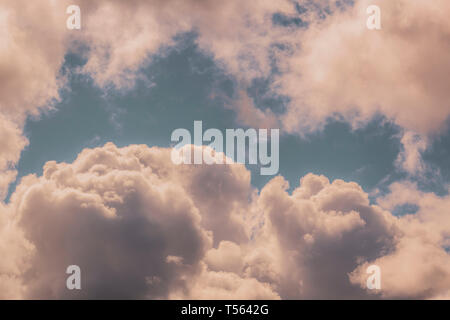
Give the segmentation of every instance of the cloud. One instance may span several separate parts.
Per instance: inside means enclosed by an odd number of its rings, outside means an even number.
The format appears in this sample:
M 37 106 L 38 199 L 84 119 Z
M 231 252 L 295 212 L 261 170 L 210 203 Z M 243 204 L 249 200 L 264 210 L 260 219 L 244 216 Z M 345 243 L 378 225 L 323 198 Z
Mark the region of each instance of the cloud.
M 277 300 L 281 298 L 278 295 L 269 284 L 260 282 L 254 278 L 241 278 L 238 274 L 230 272 L 223 272 L 207 271 L 205 267 L 204 272 L 199 275 L 193 282 L 188 291 L 185 293 L 174 292 L 168 297 L 171 299 L 189 299 L 212 300 L 245 300 L 249 299 L 254 300 Z
M 357 183 L 338 180 L 331 182 L 325 177 L 309 174 L 302 178 L 298 187 L 288 194 L 288 184 L 282 176 L 273 178 L 257 194 L 250 183 L 248 170 L 241 164 L 217 165 L 174 165 L 170 160 L 171 149 L 133 145 L 121 149 L 110 142 L 103 147 L 83 150 L 73 163 L 47 162 L 42 176 L 30 175 L 22 179 L 8 205 L 0 207 L 5 214 L 0 222 L 0 251 L 5 258 L 0 264 L 4 298 L 192 298 L 237 299 L 356 298 L 389 297 L 438 298 L 446 294 L 450 280 L 449 255 L 444 248 L 449 246 L 450 224 L 445 210 L 448 206 L 448 199 L 416 191 L 412 194 L 421 208 L 418 215 L 395 217 L 388 210 L 394 206 L 393 199 L 407 200 L 413 186 L 394 185 L 391 190 L 392 196 L 380 200 L 380 205 L 370 204 L 368 196 Z M 378 264 L 382 271 L 382 291 L 373 296 L 365 287 L 367 264 Z M 65 286 L 67 265 L 80 265 L 82 272 L 82 291 L 68 291 Z
M 365 288 L 367 276 L 366 270 L 369 265 L 374 264 L 380 267 L 382 272 L 381 279 L 382 279 L 381 296 L 385 298 L 408 298 L 419 299 L 430 298 L 435 299 L 444 294 L 450 286 L 450 257 L 448 253 L 436 244 L 420 239 L 420 234 L 413 237 L 406 237 L 400 240 L 393 253 L 362 265 L 349 276 L 353 283 L 358 283 Z
M 450 200 L 449 196 L 439 197 L 432 193 L 428 193 L 418 190 L 416 185 L 410 182 L 396 182 L 390 186 L 390 193 L 378 199 L 378 203 L 385 208 L 392 210 L 398 205 L 411 204 L 418 206 L 417 213 L 404 216 L 400 220 L 402 234 L 392 252 L 373 261 L 368 262 L 362 265 L 351 274 L 351 281 L 363 285 L 363 273 L 368 263 L 378 265 L 382 271 L 382 287 L 381 296 L 388 298 L 413 298 L 417 299 L 428 298 L 438 299 L 448 295 L 448 289 L 450 285 L 450 256 L 448 252 L 450 235 L 450 218 L 448 211 Z
M 354 6 L 344 10 L 335 10 L 332 15 L 316 21 L 300 35 L 301 48 L 286 61 L 284 71 L 278 80 L 282 91 L 293 99 L 285 119 L 286 126 L 292 130 L 301 129 L 314 129 L 328 117 L 339 114 L 352 123 L 367 120 L 379 112 L 402 127 L 420 134 L 438 133 L 445 126 L 445 122 L 450 114 L 447 76 L 450 66 L 446 57 L 449 49 L 447 40 L 450 33 L 450 24 L 444 13 L 449 4 L 445 1 L 437 1 L 431 7 L 427 1 L 381 1 L 376 3 L 381 9 L 382 30 L 370 31 L 366 27 L 367 14 L 365 10 L 373 2 L 369 1 L 357 1 Z
M 103 88 L 129 88 L 140 75 L 139 70 L 157 54 L 163 54 L 167 48 L 175 44 L 174 37 L 181 33 L 194 31 L 197 35 L 196 42 L 204 53 L 213 57 L 223 70 L 235 78 L 240 92 L 231 104 L 236 109 L 238 121 L 248 125 L 265 127 L 282 125 L 283 131 L 303 134 L 321 129 L 329 118 L 339 117 L 358 127 L 379 113 L 409 132 L 414 132 L 423 140 L 442 131 L 450 114 L 447 77 L 450 67 L 447 57 L 450 25 L 444 13 L 449 4 L 444 0 L 439 0 L 431 6 L 424 0 L 413 2 L 403 0 L 395 2 L 384 0 L 378 1 L 382 14 L 382 29 L 377 31 L 366 30 L 366 8 L 372 3 L 367 0 L 358 1 L 353 6 L 341 1 L 324 0 L 315 2 L 301 1 L 296 5 L 290 1 L 261 1 L 256 5 L 240 1 L 149 1 L 93 1 L 80 0 L 74 2 L 81 7 L 82 30 L 66 30 L 68 1 L 50 2 L 46 1 L 26 2 L 8 1 L 2 4 L 1 46 L 0 79 L 3 83 L 0 96 L 0 113 L 21 127 L 28 114 L 37 115 L 42 111 L 51 109 L 53 100 L 59 98 L 58 91 L 64 84 L 64 77 L 59 76 L 65 54 L 72 51 L 81 52 L 87 61 L 80 71 L 93 77 L 96 84 Z M 288 97 L 285 113 L 276 114 L 256 104 L 244 91 L 258 78 L 273 79 L 271 93 Z M 276 14 L 301 19 L 303 28 L 273 22 Z M 404 167 L 411 172 L 412 166 L 421 164 L 421 160 L 413 161 L 409 146 L 405 144 Z M 274 64 L 278 72 L 273 73 Z
M 166 47 L 174 44 L 173 37 L 182 33 L 194 31 L 198 34 L 197 42 L 201 49 L 214 57 L 229 73 L 245 75 L 245 79 L 250 79 L 270 72 L 269 58 L 273 37 L 267 35 L 274 33 L 271 22 L 273 12 L 294 12 L 294 6 L 288 1 L 259 1 L 257 7 L 253 4 L 235 0 L 219 2 L 213 1 L 180 0 L 160 1 L 143 1 L 138 0 L 125 3 L 118 1 L 77 1 L 85 14 L 80 38 L 89 48 L 87 55 L 88 61 L 83 70 L 91 75 L 99 86 L 115 85 L 119 89 L 133 84 L 137 72 L 142 65 L 148 62 L 153 54 L 163 52 Z M 240 74 L 240 70 L 245 70 L 244 74 Z
M 135 146 L 119 149 L 111 144 L 92 150 L 84 150 L 72 164 L 49 162 L 45 165 L 42 178 L 31 175 L 24 178 L 13 195 L 9 207 L 14 214 L 14 225 L 23 230 L 24 238 L 31 242 L 35 248 L 35 254 L 27 260 L 31 267 L 22 275 L 26 286 L 25 298 L 165 298 L 171 291 L 183 289 L 188 279 L 202 271 L 200 262 L 215 239 L 245 240 L 245 229 L 233 217 L 236 203 L 244 196 L 240 190 L 245 187 L 251 192 L 249 174 L 242 165 L 222 166 L 218 169 L 189 166 L 174 166 L 170 160 L 170 150 Z M 72 264 L 79 265 L 83 273 L 82 291 L 78 295 L 65 288 L 65 269 Z M 211 183 L 220 188 L 204 188 Z M 212 205 L 223 207 L 214 211 Z
M 59 89 L 64 86 L 64 79 L 59 73 L 64 60 L 68 42 L 65 24 L 65 8 L 62 2 L 48 1 L 30 1 L 3 1 L 0 5 L 0 200 L 4 199 L 8 185 L 15 180 L 16 174 L 14 167 L 19 159 L 20 153 L 28 143 L 27 139 L 22 135 L 22 128 L 25 120 L 29 115 L 37 116 L 42 112 L 51 110 L 53 101 L 59 98 Z
M 407 217 L 407 218 L 421 223 L 423 227 L 429 229 L 429 235 L 433 235 L 436 243 L 444 244 L 449 235 L 448 233 L 450 229 L 450 217 L 447 213 L 450 205 L 450 196 L 443 196 L 441 197 L 431 192 L 426 192 L 419 190 L 416 184 L 408 181 L 394 182 L 389 188 L 390 192 L 386 195 L 377 199 L 379 205 L 389 210 L 393 210 L 398 206 L 406 204 L 416 205 L 418 207 L 418 211 L 413 215 Z
M 341 180 L 337 180 L 331 183 L 324 177 L 310 174 L 302 178 L 300 186 L 293 191 L 291 195 L 287 193 L 288 183 L 281 177 L 275 178 L 264 187 L 258 200 L 258 207 L 264 218 L 264 226 L 256 237 L 259 246 L 265 246 L 270 243 L 276 253 L 272 261 L 266 261 L 266 264 L 277 265 L 275 275 L 278 291 L 282 298 L 306 298 L 310 299 L 325 298 L 356 298 L 365 296 L 348 282 L 347 273 L 353 271 L 362 259 L 370 259 L 381 255 L 395 243 L 395 237 L 399 233 L 396 218 L 378 207 L 370 205 L 367 195 L 356 183 L 347 183 Z
M 428 169 L 422 158 L 422 153 L 427 149 L 428 143 L 426 137 L 409 132 L 405 132 L 401 138 L 401 142 L 403 149 L 398 156 L 396 160 L 396 164 L 399 168 L 404 170 L 411 175 L 423 174 Z
M 59 72 L 64 60 L 64 55 L 67 49 L 65 38 L 67 37 L 65 8 L 61 2 L 37 1 L 31 2 L 19 0 L 20 1 L 3 1 L 0 5 L 1 12 L 0 27 L 1 48 L 0 53 L 0 112 L 5 116 L 18 123 L 23 122 L 27 114 L 38 115 L 40 111 L 47 110 L 50 106 L 48 102 L 59 97 L 58 90 L 64 84 L 63 79 L 59 77 Z
M 383 0 L 376 4 L 381 8 L 382 29 L 375 31 L 366 29 L 367 7 L 373 4 L 370 0 L 357 1 L 352 5 L 338 1 L 300 1 L 296 7 L 291 1 L 261 1 L 257 6 L 239 1 L 214 2 L 213 1 L 168 1 L 98 2 L 79 1 L 85 13 L 83 30 L 78 39 L 89 47 L 83 71 L 92 76 L 98 85 L 105 87 L 113 85 L 120 89 L 132 86 L 140 68 L 151 60 L 152 54 L 164 52 L 165 48 L 174 44 L 174 35 L 195 30 L 200 50 L 213 57 L 223 70 L 235 78 L 239 91 L 231 104 L 236 111 L 238 121 L 249 126 L 264 127 L 281 126 L 284 131 L 303 135 L 321 129 L 330 118 L 344 119 L 356 127 L 361 126 L 380 114 L 406 131 L 402 141 L 405 151 L 398 156 L 400 168 L 410 173 L 424 171 L 420 153 L 427 148 L 423 143 L 446 128 L 450 113 L 447 75 L 450 69 L 447 57 L 450 25 L 446 16 L 442 14 L 449 5 L 445 0 L 440 0 L 431 7 L 426 0 L 412 2 L 405 0 L 395 2 Z M 286 111 L 276 114 L 255 103 L 245 92 L 254 79 L 273 79 L 269 94 L 286 96 L 289 101 L 286 105 Z M 301 19 L 303 28 L 274 23 L 274 15 Z M 413 151 L 409 134 L 415 134 L 422 143 Z
M 262 1 L 257 6 L 239 1 L 182 1 L 178 0 L 164 1 L 132 1 L 125 3 L 121 1 L 81 1 L 35 1 L 31 3 L 24 1 L 7 1 L 1 3 L 0 82 L 0 115 L 20 129 L 29 115 L 37 116 L 53 108 L 53 102 L 59 99 L 59 91 L 66 83 L 61 71 L 66 53 L 75 52 L 85 55 L 87 62 L 82 68 L 70 72 L 81 72 L 92 77 L 97 85 L 104 89 L 113 86 L 118 89 L 131 87 L 140 75 L 138 71 L 154 54 L 163 53 L 165 48 L 174 44 L 173 37 L 181 33 L 196 31 L 199 35 L 197 41 L 202 50 L 215 57 L 231 73 L 246 69 L 247 79 L 251 79 L 260 74 L 269 72 L 268 58 L 271 41 L 266 35 L 271 29 L 270 23 L 273 11 L 293 12 L 293 5 L 287 0 L 275 4 L 271 1 Z M 75 3 L 81 7 L 81 30 L 67 30 L 66 25 L 66 7 Z M 14 178 L 15 172 L 1 167 L 1 193 Z M 8 162 L 12 167 L 17 163 L 1 153 L 0 163 Z M 3 130 L 1 140 L 11 136 Z
M 233 0 L 219 3 L 212 1 L 141 1 L 137 0 L 125 3 L 118 1 L 75 1 L 82 9 L 82 29 L 78 31 L 65 30 L 65 5 L 70 2 L 49 3 L 42 1 L 19 7 L 19 3 L 10 1 L 3 4 L 4 10 L 2 45 L 7 48 L 1 73 L 5 78 L 3 104 L 11 109 L 31 101 L 38 105 L 44 104 L 50 98 L 57 97 L 58 75 L 65 53 L 74 47 L 73 38 L 89 48 L 86 53 L 88 60 L 83 70 L 92 75 L 99 85 L 113 83 L 120 87 L 132 79 L 142 64 L 161 49 L 172 44 L 175 34 L 196 30 L 199 47 L 209 53 L 245 86 L 254 78 L 269 76 L 275 58 L 281 71 L 277 83 L 281 92 L 292 98 L 291 109 L 284 119 L 288 128 L 315 128 L 321 121 L 337 112 L 352 121 L 356 111 L 363 120 L 379 111 L 405 128 L 421 133 L 429 133 L 441 128 L 448 114 L 448 86 L 445 80 L 449 66 L 446 58 L 449 24 L 444 13 L 448 2 L 440 0 L 431 7 L 425 0 L 417 1 L 413 4 L 404 0 L 395 3 L 385 0 L 379 2 L 382 12 L 382 31 L 369 31 L 366 27 L 368 0 L 359 1 L 352 6 L 344 5 L 339 1 L 299 2 L 306 11 L 300 15 L 291 1 L 261 1 L 256 5 Z M 292 28 L 271 23 L 275 14 L 298 15 L 308 24 L 309 28 Z M 16 102 L 18 89 L 22 89 L 22 101 Z M 289 50 L 277 50 L 276 44 L 284 44 Z M 324 16 L 325 8 L 333 13 Z M 343 76 L 347 81 L 339 81 Z
M 382 297 L 442 298 L 449 295 L 449 235 L 448 198 L 418 191 L 414 185 L 404 183 L 392 185 L 390 194 L 380 199 L 377 205 L 370 204 L 367 194 L 357 184 L 310 174 L 302 178 L 300 186 L 289 195 L 284 177 L 275 177 L 258 193 L 250 186 L 250 172 L 241 165 L 205 166 L 173 166 L 170 161 L 170 150 L 140 146 L 121 148 L 108 144 L 101 148 L 84 150 L 72 164 L 48 162 L 41 177 L 30 175 L 20 182 L 8 205 L 0 204 L 0 254 L 5 258 L 0 263 L 0 296 L 7 298 L 80 298 L 103 297 L 152 298 L 178 297 L 331 298 L 374 297 L 364 287 L 365 267 L 373 262 L 382 268 Z M 341 117 L 357 127 L 379 113 L 405 129 L 399 161 L 409 173 L 423 166 L 420 154 L 426 147 L 427 138 L 442 131 L 449 116 L 447 76 L 449 72 L 448 51 L 449 22 L 445 14 L 449 2 L 437 0 L 431 5 L 426 1 L 378 1 L 382 11 L 382 31 L 370 31 L 365 28 L 367 0 L 360 1 L 352 7 L 339 8 L 336 1 L 319 1 L 316 10 L 330 5 L 333 13 L 319 18 L 310 6 L 304 18 L 310 27 L 297 29 L 272 24 L 273 13 L 297 15 L 292 2 L 261 1 L 258 6 L 240 1 L 136 1 L 126 3 L 79 1 L 82 11 L 82 31 L 69 32 L 65 27 L 65 2 L 40 2 L 9 1 L 1 4 L 0 82 L 0 198 L 4 197 L 8 185 L 17 176 L 14 166 L 27 142 L 21 131 L 26 118 L 50 109 L 65 81 L 59 75 L 65 54 L 77 44 L 87 47 L 87 62 L 81 71 L 92 76 L 98 86 L 123 88 L 132 85 L 139 69 L 150 57 L 172 43 L 175 34 L 194 30 L 198 33 L 197 44 L 233 76 L 244 90 L 254 78 L 271 76 L 274 59 L 279 69 L 273 85 L 273 92 L 290 98 L 286 113 L 276 116 L 271 111 L 257 112 L 257 119 L 265 127 L 281 121 L 285 130 L 301 134 L 320 129 L 330 117 Z M 83 270 L 83 291 L 73 293 L 65 289 L 65 267 L 77 263 Z M 255 103 L 241 90 L 236 105 L 239 121 L 254 125 Z M 416 216 L 395 217 L 389 212 L 402 201 L 419 205 Z M 274 49 L 274 44 L 282 44 L 290 50 Z
M 17 225 L 14 219 L 13 213 L 6 208 L 1 202 L 0 205 L 0 255 L 3 257 L 0 261 L 0 299 L 18 299 L 22 298 L 26 288 L 22 278 L 24 273 L 30 267 L 29 262 L 30 255 L 33 253 L 34 248 L 32 244 L 26 240 L 21 229 Z
M 13 122 L 3 117 L 0 112 L 0 148 L 1 152 L 0 157 L 0 200 L 3 200 L 6 195 L 8 185 L 15 179 L 17 172 L 14 168 L 14 164 L 19 160 L 22 149 L 28 144 L 28 140 L 22 136 L 21 129 Z

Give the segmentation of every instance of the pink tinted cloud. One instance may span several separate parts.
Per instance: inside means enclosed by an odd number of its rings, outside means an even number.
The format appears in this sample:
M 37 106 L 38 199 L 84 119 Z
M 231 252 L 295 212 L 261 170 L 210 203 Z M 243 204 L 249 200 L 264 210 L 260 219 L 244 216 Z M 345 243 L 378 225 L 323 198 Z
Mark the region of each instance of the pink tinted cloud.
M 39 298 L 123 297 L 130 298 L 265 298 L 269 299 L 394 297 L 437 298 L 445 296 L 450 279 L 449 256 L 445 249 L 450 231 L 447 211 L 449 199 L 416 192 L 421 209 L 417 215 L 396 217 L 388 211 L 389 197 L 382 206 L 370 204 L 367 193 L 356 183 L 337 180 L 330 182 L 326 177 L 309 174 L 302 178 L 299 186 L 291 193 L 287 192 L 288 184 L 281 176 L 275 177 L 262 188 L 258 195 L 250 183 L 248 170 L 241 164 L 217 165 L 174 165 L 170 160 L 171 150 L 137 145 L 119 148 L 109 142 L 104 147 L 84 150 L 73 163 L 48 162 L 41 177 L 31 175 L 24 178 L 15 191 L 8 206 L 0 207 L 6 214 L 0 224 L 0 232 L 3 254 L 0 277 L 7 279 L 4 297 Z M 71 264 L 78 264 L 84 271 L 83 290 L 75 293 L 66 289 L 64 269 Z M 366 277 L 365 270 L 370 263 L 380 265 L 382 272 L 382 290 L 375 295 L 364 287 Z M 406 188 L 393 186 L 393 198 L 402 198 L 394 195 Z

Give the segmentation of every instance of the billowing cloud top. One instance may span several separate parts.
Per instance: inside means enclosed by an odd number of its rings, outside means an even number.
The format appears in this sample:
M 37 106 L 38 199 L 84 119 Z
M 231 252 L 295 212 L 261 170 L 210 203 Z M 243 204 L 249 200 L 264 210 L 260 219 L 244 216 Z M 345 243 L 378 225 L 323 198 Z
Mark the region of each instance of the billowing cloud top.
M 416 193 L 415 198 L 421 209 L 416 215 L 399 218 L 379 206 L 370 204 L 366 193 L 356 183 L 339 180 L 331 182 L 326 177 L 309 174 L 301 179 L 300 186 L 291 193 L 287 193 L 288 183 L 280 176 L 273 179 L 257 194 L 251 185 L 249 171 L 241 164 L 220 165 L 176 166 L 170 160 L 170 149 L 133 145 L 122 149 L 108 142 L 104 147 L 84 150 L 72 164 L 48 162 L 41 177 L 31 175 L 23 179 L 6 207 L 2 207 L 1 242 L 0 252 L 4 258 L 0 264 L 2 297 L 53 298 L 208 298 L 360 298 L 374 293 L 365 290 L 366 266 L 375 263 L 383 269 L 383 290 L 375 295 L 386 297 L 434 298 L 447 295 L 450 282 L 450 258 L 444 247 L 450 230 L 447 216 L 439 214 L 442 208 L 448 207 L 449 199 L 422 194 L 412 186 L 396 185 L 391 197 L 401 199 L 395 194 Z M 82 291 L 67 291 L 65 268 L 73 263 L 83 270 Z M 381 200 L 386 209 L 394 203 L 390 196 Z
M 258 191 L 250 185 L 250 173 L 243 165 L 201 166 L 174 166 L 170 160 L 170 150 L 136 145 L 120 148 L 111 143 L 100 148 L 83 150 L 73 163 L 47 162 L 41 176 L 30 175 L 21 180 L 8 203 L 0 204 L 0 298 L 349 298 L 374 297 L 450 298 L 449 217 L 450 198 L 420 191 L 414 183 L 398 182 L 375 206 L 358 184 L 309 174 L 302 178 L 299 187 L 289 194 L 287 182 L 279 175 Z M 401 128 L 403 149 L 396 164 L 411 175 L 426 170 L 420 156 L 435 136 L 445 129 L 450 115 L 449 58 L 449 1 L 377 0 L 382 12 L 382 30 L 370 31 L 366 27 L 368 1 L 270 1 L 200 1 L 196 0 L 144 1 L 45 1 L 5 0 L 0 5 L 0 200 L 4 199 L 17 174 L 15 166 L 28 142 L 22 131 L 27 118 L 51 110 L 67 83 L 62 68 L 66 54 L 76 51 L 87 63 L 73 71 L 91 77 L 98 88 L 122 90 L 132 87 L 143 65 L 174 43 L 174 36 L 193 31 L 198 47 L 235 79 L 239 90 L 232 105 L 241 124 L 262 127 L 280 126 L 286 132 L 302 135 L 321 129 L 330 118 L 340 118 L 357 128 L 379 114 Z M 284 112 L 258 109 L 247 93 L 253 79 L 270 79 L 270 94 L 288 97 Z M 83 291 L 73 292 L 65 290 L 65 268 L 74 263 L 83 269 Z M 373 263 L 382 268 L 383 291 L 366 291 L 366 268 Z M 82 28 L 78 33 L 66 29 L 66 6 L 76 3 L 82 9 Z M 396 217 L 392 213 L 396 206 L 408 203 L 419 207 L 416 214 Z M 276 16 L 302 23 L 276 23 Z

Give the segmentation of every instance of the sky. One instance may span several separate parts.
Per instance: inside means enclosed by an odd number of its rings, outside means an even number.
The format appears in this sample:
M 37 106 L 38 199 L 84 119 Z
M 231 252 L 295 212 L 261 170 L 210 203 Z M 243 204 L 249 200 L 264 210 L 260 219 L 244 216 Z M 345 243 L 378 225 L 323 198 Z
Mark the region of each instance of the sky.
M 368 30 L 366 9 L 373 1 L 297 0 L 241 2 L 187 1 L 48 1 L 25 2 L 8 0 L 1 4 L 0 103 L 0 253 L 5 259 L 0 262 L 0 299 L 94 299 L 98 298 L 169 299 L 319 299 L 328 298 L 361 299 L 395 298 L 450 299 L 450 127 L 448 39 L 450 24 L 442 12 L 449 9 L 447 1 L 376 1 L 381 10 L 381 30 Z M 171 162 L 172 132 L 179 127 L 193 132 L 194 121 L 202 120 L 204 129 L 280 129 L 278 174 L 262 176 L 257 165 L 176 165 Z M 66 267 L 80 265 L 82 290 L 67 290 Z M 367 266 L 378 265 L 381 271 L 381 289 L 371 290 L 366 286 Z M 81 28 L 71 30 L 66 27 L 68 5 L 80 6 Z
M 194 120 L 202 120 L 205 128 L 249 128 L 236 123 L 235 114 L 224 106 L 236 90 L 234 79 L 215 66 L 214 62 L 196 48 L 192 34 L 181 35 L 178 44 L 168 52 L 140 70 L 145 77 L 151 77 L 152 84 L 139 83 L 127 92 L 108 92 L 107 96 L 92 84 L 86 76 L 72 75 L 69 81 L 70 91 L 62 93 L 62 102 L 55 104 L 55 109 L 35 119 L 29 119 L 25 125 L 25 131 L 31 143 L 23 152 L 17 167 L 20 176 L 32 173 L 42 173 L 42 166 L 49 160 L 72 162 L 83 148 L 101 146 L 110 141 L 119 146 L 134 144 L 146 144 L 150 146 L 171 147 L 171 132 L 179 127 L 192 129 Z M 309 172 L 326 175 L 333 179 L 339 178 L 358 182 L 370 190 L 389 174 L 396 174 L 394 162 L 400 150 L 398 128 L 379 117 L 365 127 L 355 131 L 343 121 L 330 121 L 325 128 L 306 137 L 281 132 L 281 160 L 280 173 L 287 178 L 291 184 L 298 185 L 299 178 Z M 261 106 L 271 105 L 279 106 L 281 98 L 271 97 L 262 80 L 257 79 L 249 90 L 249 95 L 261 100 Z M 70 54 L 65 57 L 64 70 L 82 65 L 83 61 L 79 56 Z M 255 172 L 254 185 L 260 188 L 272 177 L 266 178 Z M 227 98 L 211 98 L 218 90 Z

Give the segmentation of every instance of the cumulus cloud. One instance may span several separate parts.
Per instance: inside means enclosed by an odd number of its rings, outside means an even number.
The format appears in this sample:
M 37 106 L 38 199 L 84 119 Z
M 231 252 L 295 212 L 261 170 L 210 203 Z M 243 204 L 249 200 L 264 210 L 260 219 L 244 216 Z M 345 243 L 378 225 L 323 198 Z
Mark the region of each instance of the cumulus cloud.
M 440 197 L 434 194 L 421 191 L 412 182 L 396 182 L 390 186 L 390 192 L 385 196 L 378 199 L 378 203 L 383 207 L 392 210 L 401 205 L 408 204 L 417 205 L 418 211 L 414 214 L 408 214 L 400 219 L 402 234 L 391 253 L 369 262 L 378 265 L 382 269 L 383 275 L 381 296 L 391 298 L 405 297 L 410 298 L 441 298 L 447 295 L 450 284 L 450 256 L 448 252 L 450 245 L 450 218 L 448 210 L 450 206 L 450 196 Z M 351 281 L 363 285 L 363 273 L 368 263 L 362 265 L 351 274 Z
M 329 118 L 344 119 L 357 128 L 379 114 L 406 130 L 401 140 L 404 150 L 399 156 L 399 168 L 409 173 L 420 174 L 426 169 L 420 153 L 427 148 L 427 140 L 446 129 L 450 114 L 449 85 L 446 79 L 450 71 L 450 65 L 448 60 L 450 24 L 444 12 L 449 11 L 449 2 L 437 1 L 431 5 L 425 0 L 411 2 L 407 0 L 397 1 L 382 0 L 375 3 L 381 10 L 381 30 L 369 30 L 365 27 L 368 16 L 366 10 L 374 1 L 361 0 L 343 10 L 334 7 L 332 14 L 320 19 L 311 20 L 309 27 L 296 33 L 298 42 L 290 42 L 296 50 L 280 62 L 281 74 L 277 77 L 275 91 L 291 98 L 286 113 L 281 116 L 284 127 L 287 131 L 304 133 L 314 131 L 324 126 Z M 334 1 L 325 1 L 331 9 Z
M 35 246 L 35 254 L 26 261 L 32 266 L 22 275 L 27 287 L 25 296 L 35 298 L 93 298 L 97 297 L 116 298 L 164 298 L 174 290 L 181 290 L 188 280 L 201 271 L 200 262 L 215 240 L 236 240 L 245 242 L 246 235 L 242 222 L 233 215 L 243 214 L 245 191 L 251 192 L 249 174 L 243 165 L 221 166 L 215 169 L 173 165 L 170 160 L 170 150 L 135 146 L 119 149 L 112 144 L 108 144 L 101 148 L 83 151 L 72 164 L 49 162 L 45 165 L 42 178 L 31 175 L 24 178 L 13 195 L 8 209 L 14 212 L 14 226 L 23 230 L 24 238 Z M 83 290 L 77 295 L 65 288 L 65 267 L 73 264 L 80 266 L 83 271 Z
M 450 30 L 450 25 L 444 13 L 448 7 L 448 1 L 437 1 L 430 6 L 428 1 L 376 1 L 382 12 L 382 29 L 374 31 L 366 29 L 366 9 L 373 2 L 363 0 L 343 11 L 337 10 L 325 19 L 315 21 L 301 36 L 302 47 L 288 61 L 285 66 L 286 71 L 279 79 L 282 91 L 294 99 L 291 109 L 286 116 L 286 125 L 294 130 L 300 126 L 313 128 L 319 123 L 335 113 L 342 115 L 351 122 L 363 121 L 378 112 L 405 128 L 423 134 L 428 134 L 442 129 L 449 114 L 447 76 L 450 66 L 446 57 L 449 49 L 447 40 Z
M 10 211 L 0 202 L 0 255 L 3 257 L 0 261 L 0 299 L 18 299 L 22 298 L 25 291 L 25 285 L 23 281 L 23 274 L 29 267 L 29 259 L 31 254 L 33 253 L 34 247 L 30 242 L 26 240 L 21 229 L 18 227 L 14 218 L 14 214 Z
M 358 283 L 365 289 L 367 276 L 366 270 L 369 265 L 374 264 L 381 268 L 382 287 L 379 293 L 382 297 L 389 298 L 412 298 L 416 299 L 435 298 L 439 298 L 440 295 L 444 295 L 450 286 L 450 256 L 444 249 L 435 243 L 426 241 L 418 233 L 411 237 L 407 236 L 400 240 L 396 247 L 394 252 L 373 261 L 367 262 L 358 267 L 350 276 L 352 283 Z
M 357 267 L 361 260 L 376 257 L 389 250 L 395 241 L 395 237 L 399 233 L 396 218 L 378 207 L 370 205 L 367 195 L 356 183 L 347 183 L 338 179 L 331 184 L 326 177 L 309 174 L 302 179 L 299 187 L 295 189 L 291 195 L 286 191 L 288 184 L 282 177 L 275 178 L 264 187 L 258 200 L 258 208 L 264 217 L 264 225 L 257 237 L 260 247 L 270 242 L 277 254 L 274 262 L 265 262 L 277 266 L 274 279 L 277 279 L 277 287 L 282 298 L 353 298 L 363 296 L 360 291 L 349 283 L 347 274 Z
M 254 278 L 244 278 L 235 273 L 221 271 L 217 272 L 213 271 L 207 271 L 205 267 L 204 272 L 200 274 L 198 278 L 195 278 L 188 290 L 185 292 L 174 292 L 168 297 L 171 299 L 190 299 L 213 300 L 231 300 L 244 300 L 248 299 L 257 300 L 276 300 L 280 299 L 279 295 L 275 292 L 271 286 L 267 283 L 260 282 Z
M 391 198 L 380 199 L 379 205 L 370 204 L 368 196 L 357 183 L 338 180 L 331 182 L 325 177 L 309 174 L 302 178 L 299 186 L 289 193 L 288 184 L 281 176 L 273 178 L 257 195 L 250 183 L 248 170 L 241 164 L 215 165 L 174 165 L 170 160 L 171 150 L 137 145 L 119 148 L 109 142 L 104 147 L 83 150 L 73 163 L 47 162 L 42 176 L 30 175 L 21 180 L 8 205 L 0 207 L 5 214 L 0 222 L 1 251 L 4 257 L 0 265 L 3 298 L 183 298 L 243 299 L 346 298 L 393 297 L 436 298 L 445 296 L 450 279 L 449 255 L 445 250 L 450 232 L 447 213 L 448 199 L 415 191 L 422 211 L 416 216 L 395 217 L 388 210 L 394 207 Z M 382 272 L 382 290 L 374 296 L 365 287 L 365 269 L 370 264 L 380 265 Z M 65 286 L 67 265 L 80 265 L 82 272 L 82 291 L 68 291 Z M 408 192 L 401 185 L 392 187 L 392 199 L 407 200 Z M 403 190 L 403 196 L 395 195 Z
M 0 293 L 1 297 L 66 298 L 114 297 L 143 298 L 189 297 L 196 298 L 334 298 L 373 297 L 365 288 L 365 268 L 374 262 L 382 269 L 382 297 L 442 298 L 449 295 L 449 198 L 422 192 L 409 183 L 393 184 L 389 195 L 380 199 L 377 205 L 370 204 L 367 194 L 355 183 L 338 180 L 331 182 L 324 176 L 306 175 L 291 195 L 284 177 L 275 177 L 258 194 L 250 185 L 250 173 L 242 165 L 174 166 L 170 161 L 170 150 L 140 146 L 121 148 L 108 144 L 101 148 L 84 150 L 72 164 L 48 162 L 41 177 L 31 175 L 21 181 L 8 205 L 0 204 L 0 253 L 4 258 L 0 263 Z M 87 63 L 80 71 L 92 76 L 99 86 L 106 87 L 112 84 L 119 88 L 131 86 L 138 70 L 152 55 L 171 43 L 177 33 L 197 31 L 197 43 L 233 76 L 242 88 L 236 104 L 239 121 L 256 126 L 272 126 L 281 122 L 287 131 L 301 133 L 320 129 L 329 117 L 340 117 L 357 126 L 380 113 L 406 130 L 398 162 L 410 173 L 424 166 L 419 154 L 427 147 L 427 137 L 442 130 L 449 116 L 447 76 L 449 72 L 448 51 L 449 20 L 445 16 L 447 1 L 378 1 L 382 11 L 382 31 L 370 31 L 365 28 L 367 0 L 343 7 L 336 1 L 317 1 L 315 8 L 332 7 L 333 14 L 318 17 L 308 1 L 299 2 L 307 8 L 304 18 L 310 27 L 301 29 L 272 24 L 274 12 L 296 17 L 296 9 L 291 1 L 260 1 L 257 6 L 243 1 L 136 1 L 125 3 L 118 1 L 79 1 L 82 11 L 82 31 L 69 32 L 65 27 L 65 8 L 69 3 L 62 1 L 8 1 L 0 4 L 0 125 L 0 196 L 2 200 L 9 184 L 17 176 L 14 166 L 27 142 L 21 131 L 26 117 L 49 109 L 64 81 L 58 76 L 65 54 L 74 47 L 72 41 L 86 46 Z M 278 69 L 272 91 L 290 98 L 286 113 L 279 115 L 258 109 L 244 91 L 254 78 L 271 76 L 274 59 Z M 65 267 L 77 263 L 83 270 L 83 291 L 73 293 L 65 289 Z M 394 217 L 390 212 L 399 202 L 416 204 L 420 209 L 415 216 Z M 276 44 L 283 44 L 288 50 L 277 48 Z

